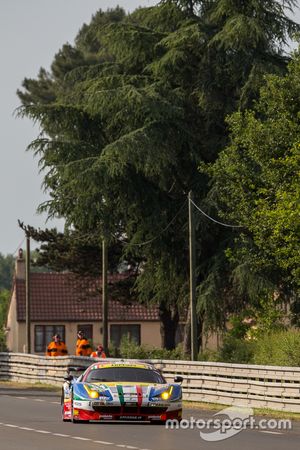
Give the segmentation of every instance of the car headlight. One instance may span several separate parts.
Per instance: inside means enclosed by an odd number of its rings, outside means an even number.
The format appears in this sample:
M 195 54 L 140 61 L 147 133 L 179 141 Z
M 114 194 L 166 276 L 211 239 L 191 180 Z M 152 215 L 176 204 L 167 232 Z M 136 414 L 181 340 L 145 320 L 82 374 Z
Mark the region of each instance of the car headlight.
M 91 390 L 89 393 L 89 396 L 94 399 L 100 398 L 99 397 L 99 392 Z
M 168 400 L 170 397 L 170 393 L 168 391 L 164 391 L 166 392 L 161 393 L 161 398 L 164 400 Z
M 173 386 L 171 386 L 167 391 L 163 391 L 160 395 L 161 399 L 164 400 L 169 400 L 172 394 L 173 388 Z

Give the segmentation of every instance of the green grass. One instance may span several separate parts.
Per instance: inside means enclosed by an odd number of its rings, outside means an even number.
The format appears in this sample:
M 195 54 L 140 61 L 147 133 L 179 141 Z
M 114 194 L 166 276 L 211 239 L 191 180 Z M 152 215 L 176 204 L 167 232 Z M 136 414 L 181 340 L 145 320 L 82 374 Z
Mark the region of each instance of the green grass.
M 300 421 L 300 413 L 298 413 L 283 411 L 272 410 L 267 408 L 253 408 L 255 416 L 265 416 L 272 417 L 280 419 L 287 419 L 296 420 Z M 190 409 L 194 409 L 212 411 L 219 411 L 225 408 L 231 407 L 229 406 L 231 405 L 215 404 L 216 403 L 197 402 L 183 401 L 184 408 Z
M 34 383 L 30 383 L 13 381 L 0 381 L 0 387 L 6 387 L 15 389 L 19 389 L 44 390 L 54 392 L 60 392 L 61 388 L 61 387 L 38 382 Z

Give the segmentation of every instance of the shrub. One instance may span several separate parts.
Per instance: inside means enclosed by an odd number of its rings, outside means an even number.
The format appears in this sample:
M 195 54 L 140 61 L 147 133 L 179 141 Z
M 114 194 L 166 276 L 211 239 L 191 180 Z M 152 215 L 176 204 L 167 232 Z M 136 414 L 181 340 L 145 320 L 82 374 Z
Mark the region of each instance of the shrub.
M 7 352 L 8 350 L 6 344 L 6 337 L 3 329 L 0 329 L 0 352 Z
M 281 331 L 263 335 L 256 341 L 255 350 L 253 358 L 253 362 L 256 364 L 267 365 L 292 366 L 300 366 L 300 332 L 295 330 L 291 330 L 287 331 Z
M 218 357 L 219 353 L 217 350 L 213 350 L 207 349 L 200 352 L 199 353 L 198 357 L 198 361 L 218 361 Z
M 256 343 L 242 339 L 239 339 L 229 335 L 224 338 L 223 344 L 217 355 L 217 361 L 222 362 L 236 363 L 247 364 L 252 362 Z
M 119 357 L 131 359 L 188 359 L 187 355 L 184 354 L 183 350 L 182 345 L 177 346 L 175 350 L 167 350 L 162 348 L 158 348 L 144 345 L 139 345 L 134 342 L 127 337 L 123 337 L 121 341 L 120 346 L 117 350 L 113 345 L 110 349 L 110 356 L 115 357 Z

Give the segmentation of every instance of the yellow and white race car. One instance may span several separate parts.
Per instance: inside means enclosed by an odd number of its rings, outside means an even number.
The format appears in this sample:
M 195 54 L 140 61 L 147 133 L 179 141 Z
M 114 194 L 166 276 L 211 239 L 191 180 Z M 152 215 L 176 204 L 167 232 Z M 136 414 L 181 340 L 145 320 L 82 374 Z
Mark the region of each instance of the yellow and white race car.
M 151 364 L 140 362 L 127 362 L 122 360 L 113 362 L 96 362 L 89 366 L 81 376 L 75 379 L 72 375 L 66 376 L 62 391 L 62 417 L 63 421 L 82 422 L 96 422 L 114 420 L 128 421 L 128 420 L 164 423 L 169 419 L 176 419 L 180 421 L 182 417 L 182 390 L 181 385 L 182 377 L 176 376 L 173 383 L 167 383 L 161 372 Z

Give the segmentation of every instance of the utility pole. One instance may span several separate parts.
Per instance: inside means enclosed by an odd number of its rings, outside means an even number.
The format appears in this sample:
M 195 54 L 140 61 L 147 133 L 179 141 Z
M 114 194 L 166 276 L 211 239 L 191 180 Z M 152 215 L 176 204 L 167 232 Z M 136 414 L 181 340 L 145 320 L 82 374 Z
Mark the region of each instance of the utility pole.
M 25 279 L 26 289 L 26 350 L 29 355 L 31 352 L 31 331 L 30 310 L 31 303 L 30 298 L 30 238 L 28 234 L 26 232 L 26 275 Z
M 191 328 L 191 360 L 196 360 L 198 355 L 197 334 L 197 328 L 196 305 L 196 292 L 195 269 L 196 262 L 195 243 L 195 236 L 194 213 L 194 207 L 192 203 L 193 199 L 193 194 L 191 190 L 188 195 L 189 217 L 189 257 L 190 279 L 190 306 Z
M 107 259 L 108 261 L 107 252 L 107 247 L 105 238 L 103 238 L 102 243 L 102 319 L 103 341 L 103 346 L 106 353 L 108 350 L 108 305 L 107 284 Z

